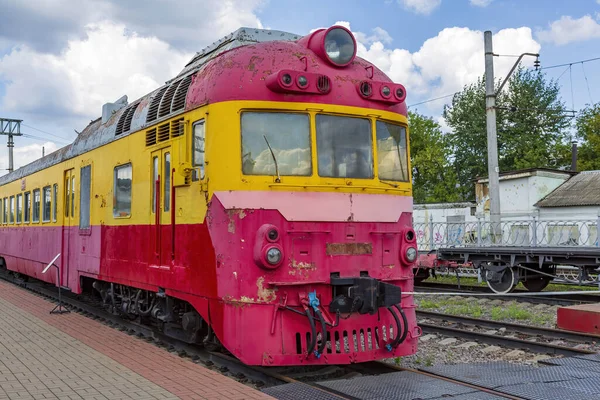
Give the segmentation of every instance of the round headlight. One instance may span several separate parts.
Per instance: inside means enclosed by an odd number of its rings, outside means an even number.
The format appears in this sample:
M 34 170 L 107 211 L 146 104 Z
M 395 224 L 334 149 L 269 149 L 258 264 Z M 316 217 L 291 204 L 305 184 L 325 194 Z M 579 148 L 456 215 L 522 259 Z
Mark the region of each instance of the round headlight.
M 409 247 L 406 251 L 406 258 L 411 262 L 415 261 L 417 257 L 417 250 L 413 247 Z
M 281 251 L 278 249 L 273 247 L 266 251 L 266 259 L 269 264 L 274 265 L 278 264 L 281 261 L 282 255 Z
M 278 231 L 274 229 L 271 229 L 268 233 L 267 235 L 269 240 L 273 241 L 277 240 L 278 236 Z
M 383 86 L 381 90 L 381 94 L 385 97 L 387 98 L 388 97 L 391 95 L 391 91 L 389 87 L 387 86 Z
M 291 75 L 286 73 L 287 74 L 282 75 L 281 77 L 282 83 L 286 86 L 287 86 L 291 85 L 292 81 L 292 79 Z
M 302 75 L 300 75 L 297 80 L 298 86 L 302 88 L 306 87 L 308 85 L 308 81 L 306 77 Z
M 350 32 L 342 28 L 332 28 L 326 35 L 324 41 L 324 48 L 327 56 L 331 62 L 339 66 L 344 66 L 350 63 L 355 56 L 356 50 L 355 42 Z

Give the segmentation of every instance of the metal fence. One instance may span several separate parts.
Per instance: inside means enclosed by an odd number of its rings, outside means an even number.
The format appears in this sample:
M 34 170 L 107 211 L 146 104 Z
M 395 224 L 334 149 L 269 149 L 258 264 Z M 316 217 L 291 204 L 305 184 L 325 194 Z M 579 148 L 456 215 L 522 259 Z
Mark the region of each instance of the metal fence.
M 599 247 L 598 235 L 600 224 L 600 217 L 595 220 L 545 220 L 541 221 L 536 218 L 525 220 L 507 220 L 495 225 L 481 218 L 476 221 L 456 222 L 435 222 L 431 218 L 429 222 L 413 223 L 414 229 L 416 233 L 419 250 L 426 251 L 433 250 L 443 247 L 471 247 L 508 246 L 531 247 Z

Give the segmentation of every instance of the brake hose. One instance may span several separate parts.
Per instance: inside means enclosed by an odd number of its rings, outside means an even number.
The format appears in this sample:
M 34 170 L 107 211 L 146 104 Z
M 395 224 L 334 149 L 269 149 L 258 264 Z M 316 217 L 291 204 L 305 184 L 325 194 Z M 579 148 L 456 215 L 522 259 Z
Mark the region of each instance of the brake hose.
M 315 313 L 320 320 L 321 322 L 322 336 L 321 343 L 317 352 L 315 355 L 319 359 L 322 353 L 323 355 L 324 350 L 326 346 L 327 338 L 327 333 L 326 329 L 327 329 L 325 320 L 320 310 L 317 309 Z
M 393 316 L 396 323 L 397 329 L 397 335 L 395 339 L 390 343 L 386 345 L 386 348 L 389 352 L 396 348 L 397 346 L 405 340 L 408 333 L 408 325 L 406 317 L 402 309 L 397 305 L 393 305 L 399 312 L 402 318 L 403 325 L 401 328 L 400 320 L 396 314 L 393 310 L 391 306 L 387 307 L 387 308 Z M 402 334 L 399 333 L 402 329 Z
M 311 341 L 308 350 L 308 354 L 309 356 L 313 352 L 316 345 L 316 340 L 317 342 L 316 336 L 317 336 L 316 332 L 316 328 L 314 319 L 310 311 L 310 309 L 306 309 L 306 314 L 309 320 L 310 328 L 311 326 Z

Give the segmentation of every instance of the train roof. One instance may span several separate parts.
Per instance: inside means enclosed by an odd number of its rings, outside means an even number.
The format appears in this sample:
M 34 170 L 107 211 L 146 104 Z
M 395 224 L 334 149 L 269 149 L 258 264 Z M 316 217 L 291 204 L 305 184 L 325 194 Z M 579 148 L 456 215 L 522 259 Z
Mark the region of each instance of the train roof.
M 10 173 L 0 177 L 0 185 L 9 183 L 109 143 L 163 119 L 167 119 L 184 110 L 185 102 L 185 96 L 191 82 L 191 75 L 200 70 L 213 59 L 226 52 L 239 47 L 251 44 L 275 41 L 294 41 L 299 39 L 303 36 L 281 31 L 242 27 L 208 46 L 196 54 L 185 66 L 179 74 L 152 92 L 128 104 L 126 95 L 113 103 L 108 103 L 103 106 L 103 116 L 90 122 L 72 143 L 46 156 L 36 160 Z

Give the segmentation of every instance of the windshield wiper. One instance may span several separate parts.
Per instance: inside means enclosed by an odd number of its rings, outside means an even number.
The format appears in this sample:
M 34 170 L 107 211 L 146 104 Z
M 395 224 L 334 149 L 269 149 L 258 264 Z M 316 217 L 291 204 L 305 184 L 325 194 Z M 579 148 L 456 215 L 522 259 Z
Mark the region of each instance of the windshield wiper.
M 278 183 L 280 183 L 280 178 L 277 160 L 275 155 L 266 137 L 266 135 L 263 135 L 264 138 L 272 156 L 275 166 L 276 178 L 275 182 Z
M 383 183 L 384 183 L 391 186 L 395 188 L 398 188 L 398 184 L 393 183 L 385 181 L 380 179 L 380 182 Z

